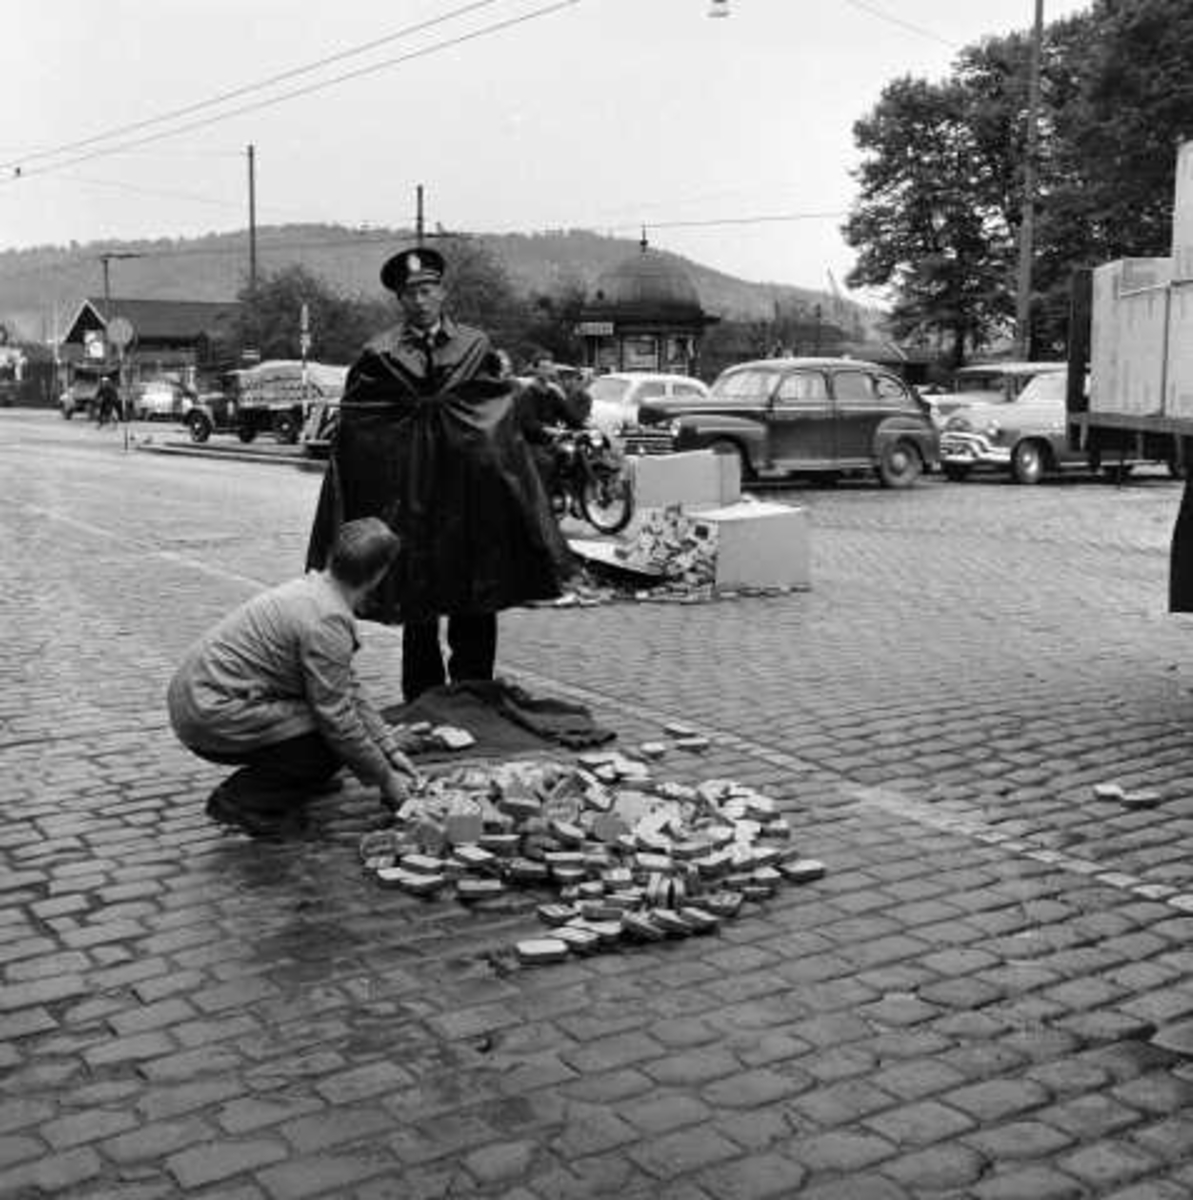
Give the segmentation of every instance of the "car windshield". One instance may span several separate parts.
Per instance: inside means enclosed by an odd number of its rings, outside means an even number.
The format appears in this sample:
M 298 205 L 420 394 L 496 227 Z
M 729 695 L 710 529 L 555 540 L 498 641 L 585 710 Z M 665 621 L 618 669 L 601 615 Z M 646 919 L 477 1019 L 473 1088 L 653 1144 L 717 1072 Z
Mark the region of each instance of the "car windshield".
M 728 373 L 718 378 L 712 387 L 711 394 L 715 399 L 739 401 L 764 401 L 770 394 L 774 387 L 776 375 L 773 371 L 743 370 Z
M 956 374 L 954 386 L 955 393 L 988 403 L 1008 403 L 1013 401 L 1036 379 L 1054 377 L 1064 378 L 1064 371 L 1042 367 L 1037 369 L 1019 370 L 1007 370 L 999 368 L 975 369 L 964 369 Z
M 1064 401 L 1067 385 L 1067 372 L 1057 372 L 1037 376 L 1025 386 L 1018 398 L 1021 403 L 1028 403 L 1039 401 Z
M 630 386 L 630 381 L 622 379 L 617 379 L 606 376 L 596 379 L 588 386 L 587 390 L 594 401 L 617 401 L 624 397 Z

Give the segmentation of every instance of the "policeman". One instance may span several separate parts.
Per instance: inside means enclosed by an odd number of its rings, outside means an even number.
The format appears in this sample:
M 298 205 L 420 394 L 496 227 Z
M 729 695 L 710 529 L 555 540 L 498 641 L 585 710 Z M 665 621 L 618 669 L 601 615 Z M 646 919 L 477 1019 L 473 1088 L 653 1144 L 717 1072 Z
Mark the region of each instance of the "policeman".
M 365 516 L 380 516 L 401 536 L 398 559 L 377 592 L 375 609 L 363 615 L 403 625 L 402 688 L 407 701 L 443 682 L 493 679 L 497 642 L 497 614 L 504 608 L 560 595 L 560 572 L 567 555 L 528 448 L 519 432 L 509 384 L 485 333 L 453 321 L 445 312 L 444 257 L 432 249 L 417 246 L 394 255 L 381 268 L 381 282 L 398 298 L 402 322 L 372 339 L 350 371 L 341 403 L 341 418 L 312 531 L 307 567 L 321 568 L 339 523 Z M 440 642 L 440 618 L 446 619 L 447 657 Z

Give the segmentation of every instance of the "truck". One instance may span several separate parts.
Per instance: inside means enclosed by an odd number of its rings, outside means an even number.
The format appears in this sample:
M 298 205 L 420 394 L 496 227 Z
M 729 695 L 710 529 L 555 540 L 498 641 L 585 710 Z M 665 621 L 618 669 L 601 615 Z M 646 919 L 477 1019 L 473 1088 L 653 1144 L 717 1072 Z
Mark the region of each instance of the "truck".
M 297 442 L 312 405 L 337 401 L 343 390 L 348 368 L 298 360 L 270 360 L 252 367 L 233 372 L 232 386 L 235 393 L 236 433 L 242 442 L 249 443 L 260 433 L 272 433 L 280 443 L 293 444 Z
M 1193 144 L 1190 140 L 1178 149 L 1171 255 L 1127 258 L 1075 271 L 1071 289 L 1066 408 L 1070 445 L 1084 451 L 1093 462 L 1165 461 L 1174 477 L 1185 478 L 1193 462 Z M 1082 386 L 1088 369 L 1088 393 Z

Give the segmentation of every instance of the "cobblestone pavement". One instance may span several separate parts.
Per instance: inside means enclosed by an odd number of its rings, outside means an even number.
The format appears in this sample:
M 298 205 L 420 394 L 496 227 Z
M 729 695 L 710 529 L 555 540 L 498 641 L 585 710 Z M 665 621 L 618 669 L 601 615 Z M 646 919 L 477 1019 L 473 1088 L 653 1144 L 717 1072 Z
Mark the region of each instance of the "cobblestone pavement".
M 531 970 L 509 970 L 494 950 L 537 928 L 527 896 L 483 912 L 376 890 L 358 873 L 356 836 L 382 822 L 376 798 L 356 786 L 319 804 L 313 837 L 269 845 L 217 830 L 201 805 L 222 772 L 177 748 L 165 728 L 161 692 L 181 649 L 231 605 L 298 570 L 320 476 L 283 467 L 124 453 L 116 436 L 40 414 L 0 411 L 0 629 L 0 1196 L 265 1198 L 507 1196 L 514 1200 L 586 1197 L 1047 1200 L 1093 1196 L 1140 1200 L 1193 1196 L 1193 794 L 1185 767 L 1193 742 L 1189 620 L 1165 614 L 1166 544 L 1180 489 L 1156 474 L 1117 489 L 1088 479 L 1032 488 L 932 480 L 905 494 L 858 484 L 786 494 L 813 514 L 815 588 L 807 594 L 689 606 L 652 604 L 511 613 L 504 619 L 500 667 L 537 688 L 582 698 L 632 746 L 679 717 L 712 737 L 705 756 L 670 754 L 659 770 L 676 778 L 737 777 L 779 797 L 802 847 L 828 864 L 828 877 L 759 905 L 716 935 Z M 370 627 L 362 665 L 381 699 L 396 699 L 397 638 Z M 1159 807 L 1139 812 L 1093 798 L 1095 782 L 1160 789 Z

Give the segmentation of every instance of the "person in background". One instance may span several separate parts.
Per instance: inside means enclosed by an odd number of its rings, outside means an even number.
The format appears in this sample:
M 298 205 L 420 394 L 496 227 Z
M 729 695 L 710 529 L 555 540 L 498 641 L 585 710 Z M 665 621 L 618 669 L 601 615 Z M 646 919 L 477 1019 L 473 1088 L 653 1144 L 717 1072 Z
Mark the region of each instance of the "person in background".
M 559 459 L 552 431 L 559 428 L 581 428 L 584 423 L 559 382 L 558 370 L 551 354 L 540 350 L 530 360 L 531 378 L 516 396 L 519 427 L 532 452 L 545 490 L 549 496 L 553 494 L 559 470 Z
M 402 538 L 402 550 L 377 592 L 369 616 L 402 626 L 402 690 L 407 702 L 443 683 L 494 679 L 499 611 L 531 601 L 557 598 L 560 593 L 560 565 L 568 556 L 527 447 L 519 433 L 508 379 L 486 334 L 455 322 L 446 314 L 445 260 L 436 250 L 419 246 L 394 254 L 381 268 L 381 282 L 398 298 L 402 323 L 372 339 L 349 373 L 340 407 L 340 422 L 314 519 L 308 553 L 308 567 L 322 567 L 339 523 L 368 515 L 381 516 Z M 440 641 L 440 619 L 446 618 L 447 657 Z
M 110 423 L 115 423 L 119 420 L 121 403 L 119 391 L 111 379 L 105 376 L 100 382 L 97 389 L 95 399 L 97 424 L 102 427 Z
M 167 703 L 171 725 L 181 742 L 204 760 L 241 767 L 218 787 L 208 801 L 208 816 L 258 833 L 269 832 L 299 815 L 307 799 L 327 789 L 335 774 L 346 765 L 365 783 L 378 786 L 385 803 L 396 808 L 406 799 L 414 768 L 398 747 L 384 721 L 363 694 L 351 666 L 359 644 L 355 613 L 389 570 L 399 550 L 399 539 L 380 519 L 368 518 L 345 524 L 339 531 L 324 569 L 258 594 L 220 621 L 187 652 L 168 686 Z

